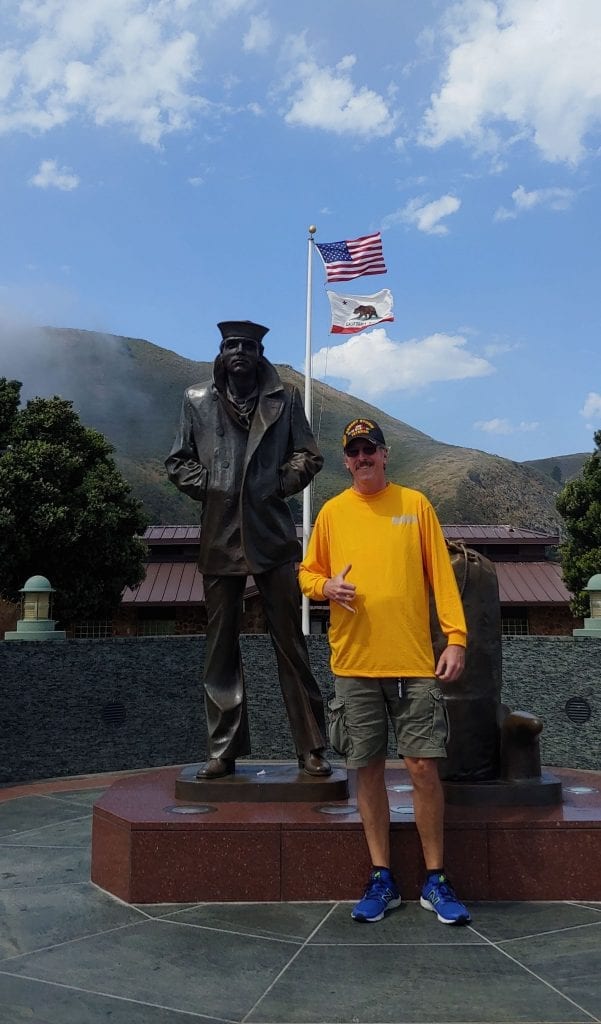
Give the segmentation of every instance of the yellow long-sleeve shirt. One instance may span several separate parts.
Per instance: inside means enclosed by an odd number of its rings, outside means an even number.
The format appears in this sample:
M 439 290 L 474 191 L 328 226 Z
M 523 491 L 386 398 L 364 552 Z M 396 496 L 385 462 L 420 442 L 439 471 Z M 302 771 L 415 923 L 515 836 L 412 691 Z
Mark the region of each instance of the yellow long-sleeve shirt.
M 351 564 L 346 581 L 356 585 L 355 614 L 330 601 L 330 627 L 331 667 L 334 675 L 368 677 L 430 677 L 434 675 L 434 662 L 429 623 L 429 587 L 433 591 L 440 624 L 449 644 L 466 645 L 466 624 L 461 600 L 440 524 L 430 503 L 420 492 L 390 483 L 375 495 L 363 495 L 350 488 L 326 503 L 318 515 L 305 557 L 300 567 L 299 580 L 303 593 L 314 600 L 323 600 L 325 582 Z

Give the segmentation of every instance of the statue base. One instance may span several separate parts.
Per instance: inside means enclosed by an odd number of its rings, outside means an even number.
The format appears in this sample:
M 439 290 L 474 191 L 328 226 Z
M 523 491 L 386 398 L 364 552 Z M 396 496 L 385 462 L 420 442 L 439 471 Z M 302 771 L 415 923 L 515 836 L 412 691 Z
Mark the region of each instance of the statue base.
M 299 769 L 297 764 L 251 764 L 238 762 L 234 774 L 212 780 L 195 778 L 200 764 L 186 766 L 175 781 L 175 795 L 177 799 L 197 803 L 216 802 L 256 803 L 271 802 L 320 802 L 330 800 L 346 800 L 349 794 L 346 770 L 334 768 L 330 776 L 312 776 Z
M 174 796 L 176 780 L 183 774 L 181 765 L 119 778 L 96 802 L 93 810 L 92 881 L 127 903 L 254 902 L 324 900 L 356 900 L 364 888 L 371 863 L 356 802 L 355 772 L 350 771 L 348 800 L 286 801 L 181 800 Z M 464 900 L 601 900 L 601 875 L 597 868 L 601 838 L 601 772 L 553 769 L 563 787 L 563 803 L 553 806 L 448 803 L 445 816 L 445 866 Z M 407 900 L 418 900 L 423 879 L 423 857 L 414 819 L 411 780 L 402 763 L 390 762 L 385 776 L 391 811 L 391 864 Z M 319 780 L 322 787 L 336 785 L 345 770 L 337 766 L 338 778 Z M 280 764 L 248 765 L 256 771 L 281 770 Z M 221 792 L 231 780 L 229 776 L 219 784 Z M 297 765 L 282 766 L 296 775 Z
M 554 806 L 562 803 L 562 785 L 559 778 L 547 772 L 542 772 L 540 777 L 516 781 L 497 779 L 479 782 L 463 782 L 443 781 L 446 803 L 452 805 L 472 806 L 509 807 L 527 806 L 540 807 Z

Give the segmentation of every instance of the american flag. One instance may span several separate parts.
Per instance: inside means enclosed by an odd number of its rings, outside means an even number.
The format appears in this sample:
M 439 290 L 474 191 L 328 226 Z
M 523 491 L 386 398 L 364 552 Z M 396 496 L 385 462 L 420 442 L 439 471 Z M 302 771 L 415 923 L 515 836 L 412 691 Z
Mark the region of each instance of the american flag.
M 363 236 L 357 239 L 327 243 L 315 243 L 324 262 L 327 282 L 345 281 L 362 276 L 381 274 L 388 272 L 383 258 L 382 241 L 380 231 L 367 236 Z

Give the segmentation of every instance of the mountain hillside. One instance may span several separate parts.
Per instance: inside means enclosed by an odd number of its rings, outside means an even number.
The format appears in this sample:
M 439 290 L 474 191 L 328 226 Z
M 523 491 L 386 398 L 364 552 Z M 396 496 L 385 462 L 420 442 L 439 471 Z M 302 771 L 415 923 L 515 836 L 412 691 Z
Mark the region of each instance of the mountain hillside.
M 551 477 L 560 486 L 580 476 L 584 462 L 590 457 L 590 453 L 579 453 L 536 460 L 526 461 L 522 464 Z
M 117 462 L 155 524 L 194 523 L 198 521 L 198 507 L 167 481 L 163 463 L 173 441 L 184 388 L 211 375 L 211 363 L 191 361 L 145 340 L 120 337 L 79 330 L 48 328 L 20 337 L 8 369 L 2 372 L 24 381 L 23 396 L 59 394 L 72 400 L 83 421 L 103 432 L 114 446 Z M 319 382 L 314 382 L 313 403 L 314 430 L 325 457 L 324 468 L 314 482 L 314 512 L 323 502 L 348 484 L 340 443 L 343 427 L 352 417 L 369 416 L 380 422 L 390 447 L 389 478 L 424 491 L 436 507 L 441 520 L 447 523 L 503 523 L 532 528 L 555 529 L 561 520 L 555 509 L 555 497 L 561 485 L 535 464 L 521 464 L 476 450 L 445 444 L 392 417 L 373 406 Z M 302 392 L 305 379 L 289 365 L 277 366 L 283 379 L 296 383 Z

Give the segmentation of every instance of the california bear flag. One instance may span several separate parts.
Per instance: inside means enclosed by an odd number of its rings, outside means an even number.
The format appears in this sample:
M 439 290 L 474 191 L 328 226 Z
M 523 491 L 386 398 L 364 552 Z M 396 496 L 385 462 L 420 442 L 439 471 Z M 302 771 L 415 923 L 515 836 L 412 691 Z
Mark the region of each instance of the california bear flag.
M 327 293 L 331 308 L 331 316 L 332 324 L 330 333 L 339 333 L 348 334 L 360 332 L 379 323 L 394 320 L 392 313 L 393 305 L 393 298 L 389 289 L 383 289 L 374 294 L 359 296 L 344 295 L 327 290 Z

